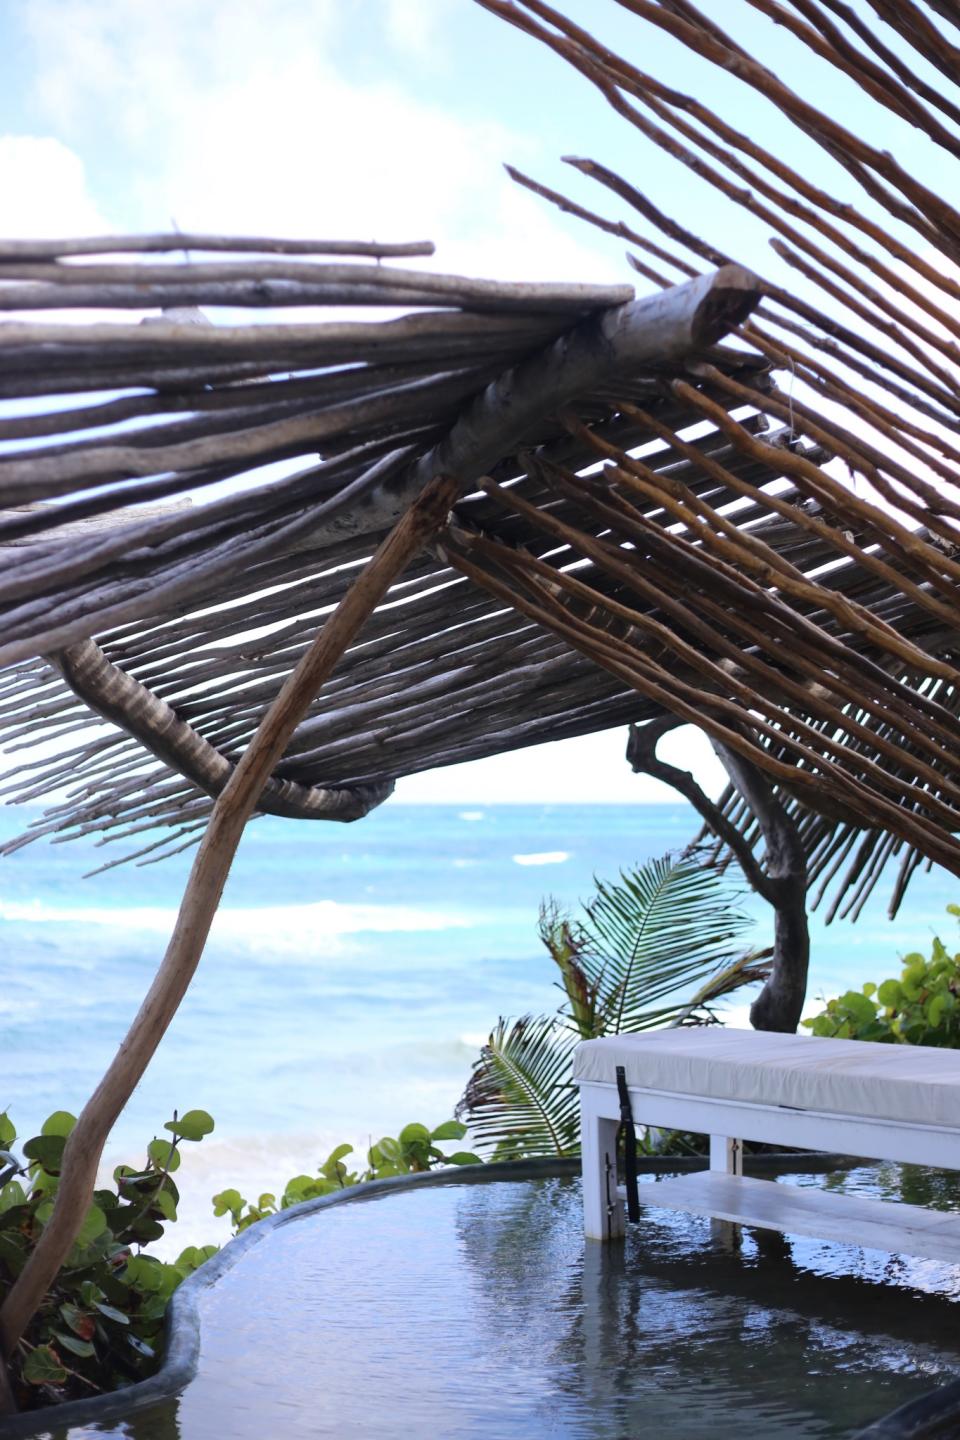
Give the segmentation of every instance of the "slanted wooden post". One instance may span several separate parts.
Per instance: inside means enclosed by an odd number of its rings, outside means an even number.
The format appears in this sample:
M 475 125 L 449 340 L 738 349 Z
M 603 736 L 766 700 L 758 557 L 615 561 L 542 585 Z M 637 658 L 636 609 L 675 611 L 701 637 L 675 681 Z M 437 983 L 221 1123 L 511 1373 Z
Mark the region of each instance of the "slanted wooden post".
M 603 1107 L 597 1102 L 603 1098 L 599 1087 L 584 1083 L 580 1088 L 581 1124 L 581 1157 L 585 1234 L 588 1239 L 607 1241 L 622 1237 L 625 1232 L 624 1206 L 617 1193 L 617 1137 L 619 1121 L 601 1113 Z
M 265 714 L 231 779 L 216 801 L 188 880 L 170 942 L 153 984 L 107 1072 L 83 1110 L 65 1148 L 55 1208 L 34 1251 L 0 1309 L 0 1355 L 8 1358 L 67 1256 L 92 1199 L 98 1165 L 109 1132 L 143 1074 L 178 1007 L 198 966 L 243 830 L 268 779 L 318 691 L 367 618 L 415 554 L 444 523 L 457 493 L 456 481 L 442 478 L 432 480 L 391 532 L 334 611 Z
M 742 1142 L 738 1139 L 717 1135 L 710 1135 L 709 1142 L 710 1170 L 737 1176 L 742 1175 Z

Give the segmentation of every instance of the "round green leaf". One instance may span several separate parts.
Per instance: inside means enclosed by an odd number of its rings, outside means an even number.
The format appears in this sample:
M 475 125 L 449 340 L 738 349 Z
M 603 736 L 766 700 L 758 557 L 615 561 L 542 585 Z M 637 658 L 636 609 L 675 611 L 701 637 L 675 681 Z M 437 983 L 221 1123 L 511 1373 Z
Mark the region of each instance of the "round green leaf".
M 122 1279 L 129 1285 L 141 1291 L 150 1292 L 158 1290 L 163 1284 L 162 1270 L 159 1262 L 152 1257 L 137 1254 L 129 1259 L 123 1273 Z
M 381 1159 L 391 1163 L 398 1163 L 402 1156 L 401 1146 L 395 1138 L 385 1136 L 381 1138 L 371 1150 L 371 1158 L 374 1150 L 378 1152 Z M 371 1159 L 371 1163 L 376 1163 Z
M 407 1146 L 420 1143 L 429 1143 L 431 1137 L 428 1129 L 421 1124 L 413 1123 L 404 1127 L 399 1136 L 400 1145 Z M 381 1149 L 384 1144 L 381 1140 Z
M 12 1180 L 0 1187 L 0 1214 L 11 1208 L 24 1204 L 27 1195 L 23 1187 L 17 1180 Z
M 180 1151 L 168 1140 L 156 1138 L 147 1145 L 148 1156 L 158 1168 L 172 1173 L 178 1169 L 181 1163 Z
M 106 1318 L 118 1324 L 126 1326 L 130 1324 L 130 1317 L 115 1307 L 105 1303 L 97 1301 L 96 1306 L 97 1310 Z
M 212 1132 L 214 1128 L 213 1118 L 204 1110 L 190 1110 L 177 1120 L 165 1123 L 164 1128 L 188 1140 L 199 1141 L 206 1135 Z
M 942 1021 L 945 1007 L 944 997 L 941 992 L 931 997 L 924 1006 L 925 1017 L 929 1025 L 934 1028 L 939 1027 Z
M 223 1215 L 228 1212 L 235 1215 L 242 1211 L 246 1203 L 244 1199 L 236 1189 L 226 1189 L 212 1197 L 214 1212 L 215 1216 Z
M 107 1227 L 106 1216 L 99 1206 L 95 1204 L 90 1206 L 74 1242 L 81 1248 L 85 1247 L 98 1237 Z
M 66 1111 L 57 1111 L 50 1115 L 41 1127 L 41 1133 L 45 1136 L 60 1136 L 64 1138 L 70 1134 L 76 1124 L 76 1117 Z
M 61 1136 L 53 1134 L 44 1134 L 32 1138 L 23 1145 L 24 1156 L 29 1160 L 38 1162 L 48 1173 L 58 1173 L 66 1140 Z
M 894 979 L 888 979 L 881 984 L 877 992 L 877 997 L 881 1005 L 890 1008 L 898 1006 L 902 997 L 902 989 L 900 983 Z
M 96 1354 L 95 1348 L 91 1341 L 81 1339 L 74 1335 L 63 1332 L 56 1332 L 56 1339 L 65 1349 L 82 1358 L 90 1358 Z
M 460 1151 L 446 1158 L 448 1163 L 456 1165 L 465 1165 L 478 1164 L 482 1163 L 480 1157 L 473 1153 Z
M 177 1219 L 177 1209 L 176 1202 L 171 1194 L 165 1190 L 159 1190 L 154 1197 L 152 1205 L 158 1209 L 166 1220 L 173 1221 Z
M 25 1380 L 31 1384 L 62 1384 L 67 1378 L 67 1371 L 63 1366 L 58 1355 L 50 1345 L 41 1345 L 30 1351 L 25 1360 L 22 1373 Z
M 430 1138 L 435 1141 L 463 1138 L 467 1131 L 467 1125 L 454 1120 L 448 1120 L 433 1130 Z
M 74 1304 L 68 1302 L 61 1305 L 60 1310 L 61 1315 L 72 1332 L 83 1340 L 88 1341 L 92 1338 L 95 1330 L 95 1322 L 92 1316 Z

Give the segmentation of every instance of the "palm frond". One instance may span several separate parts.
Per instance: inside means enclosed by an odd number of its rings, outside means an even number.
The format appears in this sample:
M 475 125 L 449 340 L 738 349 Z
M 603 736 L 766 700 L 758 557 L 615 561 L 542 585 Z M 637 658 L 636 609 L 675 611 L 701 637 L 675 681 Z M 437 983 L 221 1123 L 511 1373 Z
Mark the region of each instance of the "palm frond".
M 736 943 L 751 923 L 748 917 L 736 907 L 729 884 L 715 873 L 688 860 L 665 856 L 621 875 L 620 883 L 597 882 L 597 896 L 584 907 L 585 918 L 578 930 L 578 961 L 588 987 L 596 989 L 596 1032 L 600 1034 L 644 1029 L 673 1023 L 690 1004 L 690 993 L 719 971 L 728 971 L 736 959 Z M 676 997 L 665 1007 L 660 1004 L 667 996 Z
M 697 1015 L 713 1016 L 709 1007 L 718 1000 L 746 985 L 763 982 L 770 976 L 772 949 L 768 947 L 761 950 L 748 952 L 739 957 L 729 966 L 711 976 L 695 993 L 672 1023 L 679 1025 L 687 1023 Z
M 477 1147 L 494 1151 L 495 1158 L 576 1154 L 578 1147 L 578 1096 L 571 1082 L 571 1053 L 577 1037 L 553 1017 L 524 1017 L 512 1023 L 501 1018 L 479 1057 L 455 1115 L 469 1125 Z
M 539 936 L 561 974 L 559 986 L 566 994 L 565 1008 L 581 1038 L 593 1038 L 599 1033 L 597 1027 L 597 1009 L 598 991 L 597 984 L 589 981 L 580 960 L 581 941 L 576 937 L 570 921 L 553 899 L 541 904 L 539 920 Z

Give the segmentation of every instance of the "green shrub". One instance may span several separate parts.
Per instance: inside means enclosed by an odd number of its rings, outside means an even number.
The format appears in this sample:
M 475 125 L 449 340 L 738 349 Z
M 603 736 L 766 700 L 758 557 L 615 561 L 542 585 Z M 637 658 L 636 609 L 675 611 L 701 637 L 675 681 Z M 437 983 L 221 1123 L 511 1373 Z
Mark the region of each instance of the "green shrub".
M 823 1012 L 801 1023 L 818 1036 L 851 1038 L 888 1043 L 905 1043 L 941 1047 L 960 1047 L 960 954 L 952 955 L 939 938 L 934 938 L 929 959 L 917 952 L 905 955 L 900 977 L 887 979 L 878 985 L 870 983 L 830 1000 Z M 947 910 L 960 917 L 960 907 L 951 905 Z
M 343 1160 L 354 1151 L 349 1143 L 336 1147 L 313 1175 L 300 1174 L 287 1181 L 279 1202 L 272 1191 L 261 1194 L 256 1204 L 248 1203 L 235 1188 L 226 1189 L 212 1197 L 215 1216 L 229 1214 L 234 1234 L 238 1233 L 267 1216 L 307 1200 L 326 1195 L 369 1180 L 387 1178 L 448 1166 L 480 1163 L 477 1155 L 463 1151 L 445 1154 L 436 1142 L 462 1139 L 468 1127 L 452 1119 L 431 1130 L 417 1123 L 406 1125 L 397 1138 L 383 1137 L 368 1150 L 367 1168 L 360 1172 L 349 1170 Z
M 155 1369 L 165 1307 L 176 1286 L 216 1251 L 217 1246 L 187 1247 L 173 1264 L 136 1252 L 163 1234 L 165 1224 L 176 1219 L 179 1194 L 172 1176 L 180 1164 L 180 1141 L 198 1141 L 214 1128 L 211 1117 L 198 1109 L 166 1123 L 167 1136 L 151 1140 L 143 1166 L 119 1165 L 113 1172 L 114 1189 L 98 1189 L 67 1260 L 11 1358 L 10 1371 L 18 1406 L 28 1409 L 127 1385 L 145 1377 Z M 23 1268 L 54 1206 L 64 1146 L 76 1118 L 61 1110 L 48 1117 L 39 1133 L 22 1144 L 20 1159 L 11 1150 L 17 1132 L 6 1111 L 0 1114 L 0 1288 L 8 1290 Z

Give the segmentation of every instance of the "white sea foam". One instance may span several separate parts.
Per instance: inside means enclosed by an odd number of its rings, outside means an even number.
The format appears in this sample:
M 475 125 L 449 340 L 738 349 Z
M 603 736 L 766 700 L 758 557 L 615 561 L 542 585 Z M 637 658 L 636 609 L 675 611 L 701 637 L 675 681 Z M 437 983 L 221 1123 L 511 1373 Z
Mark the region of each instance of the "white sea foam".
M 458 812 L 458 818 L 464 821 L 471 822 L 482 821 L 485 817 L 485 812 L 481 810 L 467 810 Z
M 212 932 L 220 940 L 259 942 L 265 939 L 281 942 L 295 938 L 299 944 L 305 935 L 326 938 L 362 933 L 433 932 L 466 927 L 470 922 L 468 916 L 447 911 L 419 909 L 409 906 L 342 903 L 326 900 L 307 904 L 250 908 L 228 907 L 218 913 Z M 119 928 L 129 931 L 170 934 L 177 914 L 173 907 L 115 907 L 55 906 L 38 901 L 0 901 L 0 920 L 54 926 L 69 923 Z
M 550 851 L 524 854 L 514 854 L 512 858 L 515 864 L 525 866 L 537 866 L 563 863 L 570 858 L 570 852 L 562 851 Z

